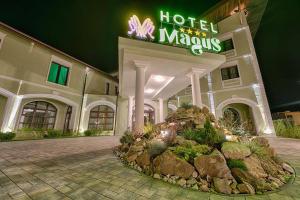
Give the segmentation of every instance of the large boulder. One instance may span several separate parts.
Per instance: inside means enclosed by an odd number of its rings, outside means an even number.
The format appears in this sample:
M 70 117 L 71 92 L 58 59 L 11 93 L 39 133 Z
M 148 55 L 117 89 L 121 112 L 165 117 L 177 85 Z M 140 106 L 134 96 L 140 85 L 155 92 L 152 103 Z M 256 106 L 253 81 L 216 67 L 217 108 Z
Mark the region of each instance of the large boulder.
M 136 160 L 138 156 L 139 155 L 141 154 L 144 148 L 143 144 L 142 143 L 138 143 L 140 144 L 131 145 L 125 157 L 125 158 L 128 162 L 132 162 Z
M 238 183 L 248 183 L 252 185 L 257 191 L 268 191 L 272 190 L 272 188 L 270 184 L 265 181 L 265 179 L 261 178 L 257 178 L 253 176 L 253 175 L 249 173 L 249 170 L 247 171 L 242 170 L 238 168 L 234 168 L 232 169 L 231 170 L 232 174 L 235 179 Z
M 136 158 L 136 160 L 137 164 L 141 167 L 149 166 L 151 162 L 150 160 L 150 156 L 148 152 L 146 151 L 145 151 L 140 155 Z
M 158 156 L 153 160 L 153 164 L 154 172 L 157 173 L 167 175 L 172 175 L 188 179 L 193 174 L 194 170 L 195 170 L 193 166 L 184 160 L 180 159 L 176 155 L 169 151 L 165 151 L 164 153 L 159 156 Z
M 260 159 L 260 162 L 262 167 L 268 175 L 275 176 L 273 177 L 278 177 L 279 174 L 284 174 L 283 169 L 281 166 L 282 165 L 277 164 L 275 161 L 270 158 L 266 158 L 264 159 Z
M 224 178 L 228 179 L 232 179 L 232 176 L 230 170 L 227 165 L 224 157 L 218 150 L 214 150 L 210 155 L 202 155 L 195 158 L 194 163 L 195 166 L 201 177 L 206 177 L 207 175 L 211 177 Z
M 226 159 L 243 159 L 251 154 L 251 153 L 250 149 L 246 146 L 240 143 L 234 142 L 224 142 L 222 146 L 221 150 L 224 155 Z
M 250 174 L 254 177 L 258 179 L 260 178 L 264 178 L 268 176 L 268 175 L 263 168 L 260 161 L 256 155 L 254 154 L 253 154 L 250 156 L 245 158 L 244 161 L 245 164 L 247 169 L 248 169 L 249 174 Z
M 255 188 L 254 190 L 253 186 L 246 182 L 242 183 L 237 185 L 237 189 L 238 189 L 240 193 L 245 194 L 255 194 Z
M 216 178 L 217 177 L 213 178 L 213 182 L 215 190 L 218 192 L 226 194 L 231 194 L 232 188 L 231 189 L 229 180 L 226 179 Z

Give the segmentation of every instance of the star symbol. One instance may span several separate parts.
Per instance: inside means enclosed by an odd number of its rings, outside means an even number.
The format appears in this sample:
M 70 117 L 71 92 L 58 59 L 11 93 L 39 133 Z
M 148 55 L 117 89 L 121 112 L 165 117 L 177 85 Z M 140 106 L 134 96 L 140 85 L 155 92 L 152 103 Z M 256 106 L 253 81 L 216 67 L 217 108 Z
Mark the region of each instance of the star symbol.
M 200 36 L 200 32 L 198 30 L 196 31 L 195 32 L 196 36 Z
M 202 36 L 205 37 L 206 37 L 207 34 L 204 32 L 202 32 Z
M 194 32 L 190 29 L 187 30 L 188 34 L 192 34 Z
M 185 32 L 185 29 L 184 28 L 180 28 L 180 32 Z

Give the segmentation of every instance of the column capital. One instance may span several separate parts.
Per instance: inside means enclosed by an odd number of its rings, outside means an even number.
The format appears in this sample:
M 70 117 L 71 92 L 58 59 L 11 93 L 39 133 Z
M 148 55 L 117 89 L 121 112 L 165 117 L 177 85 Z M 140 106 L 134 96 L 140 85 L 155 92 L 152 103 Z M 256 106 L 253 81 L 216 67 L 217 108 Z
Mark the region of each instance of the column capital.
M 141 60 L 135 60 L 133 61 L 136 68 L 142 68 L 146 69 L 149 65 L 149 62 Z
M 186 76 L 190 77 L 195 74 L 198 75 L 200 75 L 204 73 L 206 71 L 204 69 L 194 68 L 193 68 L 190 70 L 191 71 L 187 73 Z

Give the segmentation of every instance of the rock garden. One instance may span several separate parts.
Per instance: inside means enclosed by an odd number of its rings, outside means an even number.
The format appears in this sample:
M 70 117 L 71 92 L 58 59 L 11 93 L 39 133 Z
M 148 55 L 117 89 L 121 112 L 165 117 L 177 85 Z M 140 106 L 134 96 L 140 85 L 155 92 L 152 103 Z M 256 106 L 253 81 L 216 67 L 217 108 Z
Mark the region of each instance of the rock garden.
M 208 192 L 214 192 L 226 194 L 260 194 L 278 189 L 290 181 L 294 176 L 294 171 L 291 166 L 278 158 L 275 153 L 273 148 L 269 146 L 268 140 L 262 137 L 249 136 L 245 135 L 236 135 L 222 126 L 206 108 L 201 109 L 195 106 L 185 106 L 177 109 L 177 111 L 171 114 L 166 118 L 166 122 L 154 125 L 146 125 L 142 134 L 128 132 L 120 139 L 121 145 L 115 149 L 115 152 L 125 164 L 156 179 L 160 179 L 167 182 L 186 188 Z

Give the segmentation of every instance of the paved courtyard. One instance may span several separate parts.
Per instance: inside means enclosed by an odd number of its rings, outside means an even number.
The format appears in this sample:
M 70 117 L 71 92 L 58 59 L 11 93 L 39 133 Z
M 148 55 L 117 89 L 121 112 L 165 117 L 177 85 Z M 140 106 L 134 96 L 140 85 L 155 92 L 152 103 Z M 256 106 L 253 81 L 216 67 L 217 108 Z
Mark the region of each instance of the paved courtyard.
M 117 137 L 88 137 L 83 138 L 56 139 L 0 143 L 0 200 L 13 199 L 39 199 L 43 200 L 70 199 L 88 199 L 92 200 L 101 199 L 122 199 L 126 200 L 137 199 L 168 199 L 177 200 L 196 199 L 203 200 L 207 199 L 216 200 L 220 199 L 243 200 L 269 199 L 292 200 L 300 199 L 300 176 L 298 175 L 294 184 L 290 185 L 279 192 L 273 193 L 267 195 L 251 196 L 240 196 L 230 197 L 188 190 L 142 175 L 133 170 L 123 166 L 121 162 L 113 155 L 111 148 L 119 143 Z M 298 174 L 300 173 L 300 140 L 284 139 L 270 139 L 271 144 L 275 147 L 280 154 L 280 156 L 290 162 L 295 168 Z

